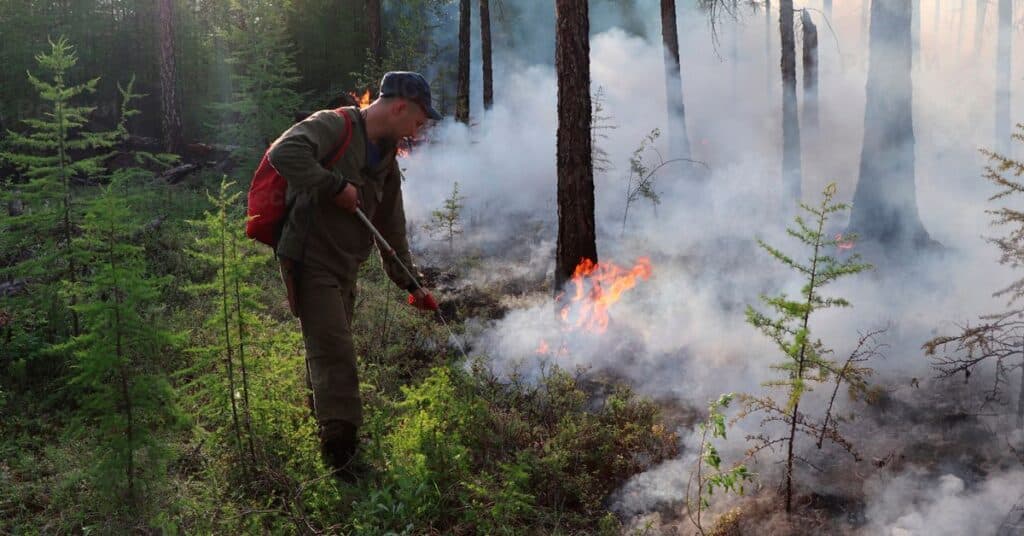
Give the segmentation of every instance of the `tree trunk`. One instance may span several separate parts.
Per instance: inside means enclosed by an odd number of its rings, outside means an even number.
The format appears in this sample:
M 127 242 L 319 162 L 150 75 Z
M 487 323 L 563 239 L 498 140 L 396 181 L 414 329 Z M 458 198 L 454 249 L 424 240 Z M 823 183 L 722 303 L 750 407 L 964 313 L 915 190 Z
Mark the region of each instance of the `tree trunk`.
M 832 4 L 832 0 L 823 0 L 823 10 L 826 18 L 831 22 L 832 10 L 833 5 Z
M 182 129 L 180 113 L 180 105 L 178 101 L 176 87 L 176 71 L 174 37 L 174 15 L 173 6 L 174 0 L 159 0 L 159 26 L 160 52 L 159 63 L 161 90 L 161 102 L 164 145 L 165 150 L 170 153 L 179 153 L 182 145 Z
M 912 4 L 911 8 L 912 12 L 912 66 L 917 69 L 920 69 L 921 65 L 920 58 L 920 33 L 921 27 L 920 8 L 921 0 L 912 0 Z
M 368 28 L 368 45 L 369 49 L 375 58 L 380 58 L 383 52 L 383 44 L 381 14 L 381 0 L 365 0 L 365 6 L 367 14 Z
M 984 27 L 987 11 L 988 0 L 977 0 L 977 14 L 975 22 L 974 47 L 974 55 L 977 56 L 980 52 L 981 44 L 983 39 Z
M 866 90 L 865 119 L 858 183 L 853 200 L 850 229 L 868 241 L 880 245 L 883 253 L 895 260 L 909 249 L 930 245 L 931 241 L 919 218 L 915 188 L 915 167 L 912 98 L 911 3 L 906 0 L 873 0 L 871 9 L 870 58 Z
M 491 38 L 489 0 L 480 0 L 479 6 L 480 16 L 481 46 L 482 63 L 483 85 L 483 104 L 485 110 L 489 110 L 493 105 L 493 78 L 492 61 Z
M 689 158 L 690 150 L 685 118 L 685 107 L 681 81 L 681 73 L 678 38 L 675 0 L 661 0 L 661 16 L 664 52 L 664 58 L 666 93 L 670 154 L 670 158 Z
M 818 128 L 819 124 L 818 105 L 818 36 L 816 27 L 812 21 L 807 10 L 802 10 L 801 19 L 803 48 L 802 52 L 804 105 L 804 125 L 808 128 L 813 140 Z
M 456 120 L 465 124 L 469 123 L 470 50 L 470 15 L 470 0 L 460 0 L 459 7 L 459 39 L 457 85 L 456 107 L 455 116 Z
M 597 262 L 591 132 L 591 117 L 589 27 L 588 0 L 556 0 L 556 45 L 555 56 L 558 81 L 557 111 L 558 117 L 557 140 L 557 177 L 558 231 L 555 276 L 555 293 L 559 292 L 563 284 L 570 279 L 576 267 L 583 258 Z
M 782 107 L 783 113 L 783 157 L 782 161 L 783 195 L 784 206 L 792 206 L 801 199 L 801 160 L 800 137 L 797 106 L 795 44 L 793 0 L 780 0 L 781 68 L 783 95 Z
M 996 147 L 999 152 L 1007 154 L 1010 148 L 1010 130 L 1011 126 L 1010 113 L 1010 85 L 1013 26 L 1013 11 L 1012 0 L 998 0 L 998 29 L 996 87 L 995 104 L 995 125 Z
M 774 87 L 772 74 L 774 71 L 772 63 L 771 44 L 772 40 L 771 31 L 771 0 L 765 0 L 765 49 L 766 71 L 766 97 L 770 101 Z
M 957 34 L 956 53 L 957 59 L 961 56 L 963 49 L 962 44 L 964 35 L 966 31 L 965 29 L 967 24 L 966 12 L 968 4 L 967 0 L 961 0 L 958 21 L 959 25 Z

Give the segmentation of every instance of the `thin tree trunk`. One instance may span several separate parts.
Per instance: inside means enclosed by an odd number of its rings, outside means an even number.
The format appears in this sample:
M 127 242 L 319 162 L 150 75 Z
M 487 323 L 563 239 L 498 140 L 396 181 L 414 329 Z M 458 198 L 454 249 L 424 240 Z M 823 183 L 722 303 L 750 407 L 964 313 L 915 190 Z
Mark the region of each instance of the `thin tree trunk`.
M 793 0 L 780 0 L 781 67 L 783 94 L 782 106 L 783 114 L 783 154 L 782 165 L 783 187 L 783 206 L 794 206 L 801 198 L 801 148 L 797 104 L 794 21 Z
M 956 57 L 958 58 L 962 56 L 964 34 L 966 33 L 967 19 L 966 15 L 968 3 L 967 0 L 961 0 L 958 22 L 957 40 L 956 45 Z
M 467 124 L 469 123 L 470 59 L 470 15 L 470 0 L 460 0 L 459 7 L 459 40 L 457 90 L 455 117 L 457 121 Z
M 243 412 L 247 438 L 247 442 L 251 460 L 255 466 L 256 460 L 254 445 L 254 435 L 252 429 L 252 422 L 249 393 L 248 370 L 245 357 L 246 332 L 242 309 L 242 297 L 238 273 L 233 273 L 232 277 L 234 281 L 234 296 L 236 320 L 238 332 L 238 352 L 243 391 Z M 238 256 L 236 235 L 232 232 L 231 236 L 232 246 L 232 263 L 236 264 L 241 261 Z
M 231 342 L 230 325 L 230 311 L 228 297 L 229 293 L 228 288 L 227 253 L 226 248 L 228 222 L 226 218 L 225 208 L 221 207 L 221 235 L 220 240 L 221 244 L 221 276 L 222 308 L 225 342 L 225 369 L 227 374 L 229 399 L 231 410 L 234 435 L 240 461 L 244 457 L 235 391 L 235 384 L 233 358 L 233 347 Z M 248 470 L 246 465 L 246 474 Z
M 774 89 L 773 78 L 772 74 L 774 71 L 771 42 L 772 42 L 771 30 L 772 26 L 771 19 L 771 0 L 765 0 L 765 51 L 766 73 L 766 97 L 770 100 Z
M 1018 394 L 1017 423 L 1017 429 L 1024 429 L 1024 363 L 1021 364 L 1021 383 Z
M 910 33 L 911 19 L 911 3 L 906 0 L 873 0 L 871 14 L 870 59 L 866 91 L 865 118 L 858 184 L 854 196 L 849 229 L 866 239 L 880 244 L 892 259 L 905 257 L 907 247 L 918 248 L 929 245 L 931 241 L 920 219 L 916 199 L 911 65 L 912 57 Z
M 381 0 L 365 0 L 365 8 L 367 13 L 368 25 L 368 45 L 369 49 L 375 58 L 381 58 L 383 51 L 383 44 L 381 14 Z
M 160 72 L 162 121 L 164 144 L 165 150 L 170 153 L 179 153 L 182 147 L 182 127 L 176 85 L 176 64 L 174 40 L 174 0 L 160 0 L 158 10 L 160 49 L 159 68 Z
M 661 16 L 664 51 L 664 59 L 669 138 L 671 158 L 689 158 L 690 150 L 685 118 L 685 107 L 681 79 L 681 73 L 675 0 L 661 0 Z
M 920 55 L 920 47 L 921 15 L 920 8 L 921 0 L 912 0 L 912 66 L 917 69 L 921 68 Z
M 1010 147 L 1010 131 L 1011 127 L 1010 114 L 1010 79 L 1011 73 L 1013 9 L 1012 0 L 999 0 L 998 5 L 999 26 L 998 30 L 995 111 L 995 126 L 996 146 L 999 152 L 1008 154 Z
M 492 59 L 489 0 L 480 0 L 479 6 L 480 16 L 481 47 L 483 83 L 483 104 L 485 110 L 489 110 L 493 105 L 493 82 Z
M 555 274 L 555 293 L 559 292 L 563 284 L 570 279 L 576 267 L 583 258 L 597 263 L 591 131 L 590 57 L 588 0 L 556 0 L 556 43 L 555 56 L 558 81 L 557 175 L 558 232 Z
M 985 21 L 987 13 L 987 8 L 988 0 L 977 0 L 975 27 L 974 42 L 974 55 L 977 56 L 980 52 L 980 50 L 983 39 Z
M 804 125 L 809 129 L 810 135 L 814 137 L 819 127 L 818 106 L 818 36 L 816 27 L 812 21 L 807 10 L 801 10 L 801 22 L 803 38 L 802 62 L 803 66 L 803 85 L 804 97 L 803 101 L 804 119 Z

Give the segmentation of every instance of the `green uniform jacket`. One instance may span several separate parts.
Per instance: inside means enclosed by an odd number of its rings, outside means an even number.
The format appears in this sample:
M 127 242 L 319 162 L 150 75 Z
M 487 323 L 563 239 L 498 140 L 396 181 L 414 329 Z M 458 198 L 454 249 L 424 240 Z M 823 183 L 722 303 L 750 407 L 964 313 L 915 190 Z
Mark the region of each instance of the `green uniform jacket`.
M 329 170 L 320 163 L 329 161 L 340 147 L 345 135 L 345 119 L 332 110 L 321 110 L 288 129 L 273 143 L 268 155 L 269 162 L 288 183 L 286 199 L 289 209 L 277 249 L 278 256 L 327 269 L 346 282 L 354 285 L 360 264 L 367 259 L 374 242 L 373 235 L 356 215 L 345 211 L 334 204 L 333 198 L 347 181 L 357 187 L 362 209 L 397 253 L 404 264 L 416 273 L 409 251 L 401 188 L 402 176 L 395 158 L 397 148 L 392 144 L 380 146 L 382 159 L 374 169 L 368 169 L 366 162 L 367 142 L 365 124 L 357 108 L 341 108 L 351 120 L 353 131 L 350 143 L 345 152 Z M 414 283 L 391 257 L 382 254 L 383 265 L 390 279 L 402 289 L 412 290 Z

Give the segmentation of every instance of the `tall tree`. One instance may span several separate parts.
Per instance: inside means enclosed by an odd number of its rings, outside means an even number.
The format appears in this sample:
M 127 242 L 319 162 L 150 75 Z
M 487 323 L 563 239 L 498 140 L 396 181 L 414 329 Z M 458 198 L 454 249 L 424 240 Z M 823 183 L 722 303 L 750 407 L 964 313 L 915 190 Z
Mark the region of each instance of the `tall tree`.
M 483 102 L 485 110 L 489 110 L 493 105 L 493 81 L 491 37 L 489 0 L 480 0 L 479 6 L 480 16 L 481 46 L 482 63 L 483 85 Z
M 558 117 L 557 140 L 557 176 L 558 231 L 555 276 L 555 293 L 560 290 L 564 282 L 570 279 L 577 265 L 585 258 L 597 263 L 596 232 L 594 213 L 594 189 L 591 144 L 590 54 L 588 0 L 556 0 L 556 40 L 555 55 L 558 84 L 557 109 Z
M 915 189 L 914 137 L 912 107 L 911 3 L 905 0 L 873 0 L 871 9 L 870 54 L 866 93 L 864 129 L 858 181 L 849 226 L 863 238 L 881 245 L 884 253 L 894 258 L 908 247 L 922 247 L 930 244 L 930 238 L 919 218 Z
M 1012 0 L 998 0 L 998 30 L 995 108 L 995 126 L 996 146 L 998 151 L 1008 155 L 1010 138 L 1010 95 L 1011 91 L 1010 87 L 1012 43 L 1013 7 Z
M 178 153 L 182 146 L 182 129 L 180 109 L 176 88 L 177 76 L 174 36 L 174 0 L 159 0 L 159 31 L 160 53 L 159 57 L 160 73 L 162 123 L 164 146 L 165 150 L 170 153 Z
M 974 54 L 977 55 L 980 51 L 981 44 L 983 39 L 984 26 L 987 13 L 988 0 L 977 0 L 974 41 Z
M 467 124 L 469 123 L 470 81 L 470 18 L 471 14 L 470 7 L 470 0 L 459 0 L 459 31 L 457 89 L 455 117 L 457 121 Z
M 765 0 L 764 11 L 765 9 L 765 53 L 766 75 L 766 97 L 770 100 L 774 87 L 772 77 L 774 70 L 772 64 L 772 49 L 771 44 L 772 40 L 771 31 L 771 0 Z
M 675 158 L 689 158 L 690 149 L 685 119 L 685 107 L 681 79 L 681 73 L 675 0 L 661 0 L 661 16 L 663 41 L 668 125 L 669 129 L 670 157 Z
M 780 0 L 781 70 L 782 79 L 783 141 L 782 175 L 783 179 L 783 202 L 787 207 L 801 198 L 801 147 L 797 106 L 795 38 L 793 0 Z
M 369 45 L 369 49 L 375 58 L 380 58 L 382 53 L 383 45 L 381 17 L 381 4 L 380 0 L 365 0 L 365 6 L 367 17 L 367 21 Z
M 803 84 L 804 98 L 804 125 L 809 128 L 812 137 L 817 130 L 819 124 L 818 111 L 818 36 L 816 27 L 811 19 L 808 11 L 805 9 L 801 11 L 802 45 Z
M 920 45 L 921 19 L 920 0 L 912 0 L 912 4 L 911 8 L 912 12 L 912 41 L 913 53 L 912 61 L 914 67 L 920 69 L 921 65 L 920 60 Z

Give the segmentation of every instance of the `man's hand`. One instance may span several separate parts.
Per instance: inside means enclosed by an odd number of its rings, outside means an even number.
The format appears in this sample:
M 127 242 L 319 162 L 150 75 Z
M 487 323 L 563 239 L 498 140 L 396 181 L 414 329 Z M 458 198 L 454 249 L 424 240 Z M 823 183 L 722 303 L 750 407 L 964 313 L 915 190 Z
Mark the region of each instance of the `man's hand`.
M 439 307 L 431 293 L 422 288 L 420 288 L 408 296 L 408 303 L 414 307 L 421 310 L 438 311 Z
M 341 192 L 334 196 L 333 200 L 336 206 L 348 212 L 353 213 L 360 207 L 360 203 L 357 189 L 352 183 L 346 183 Z

